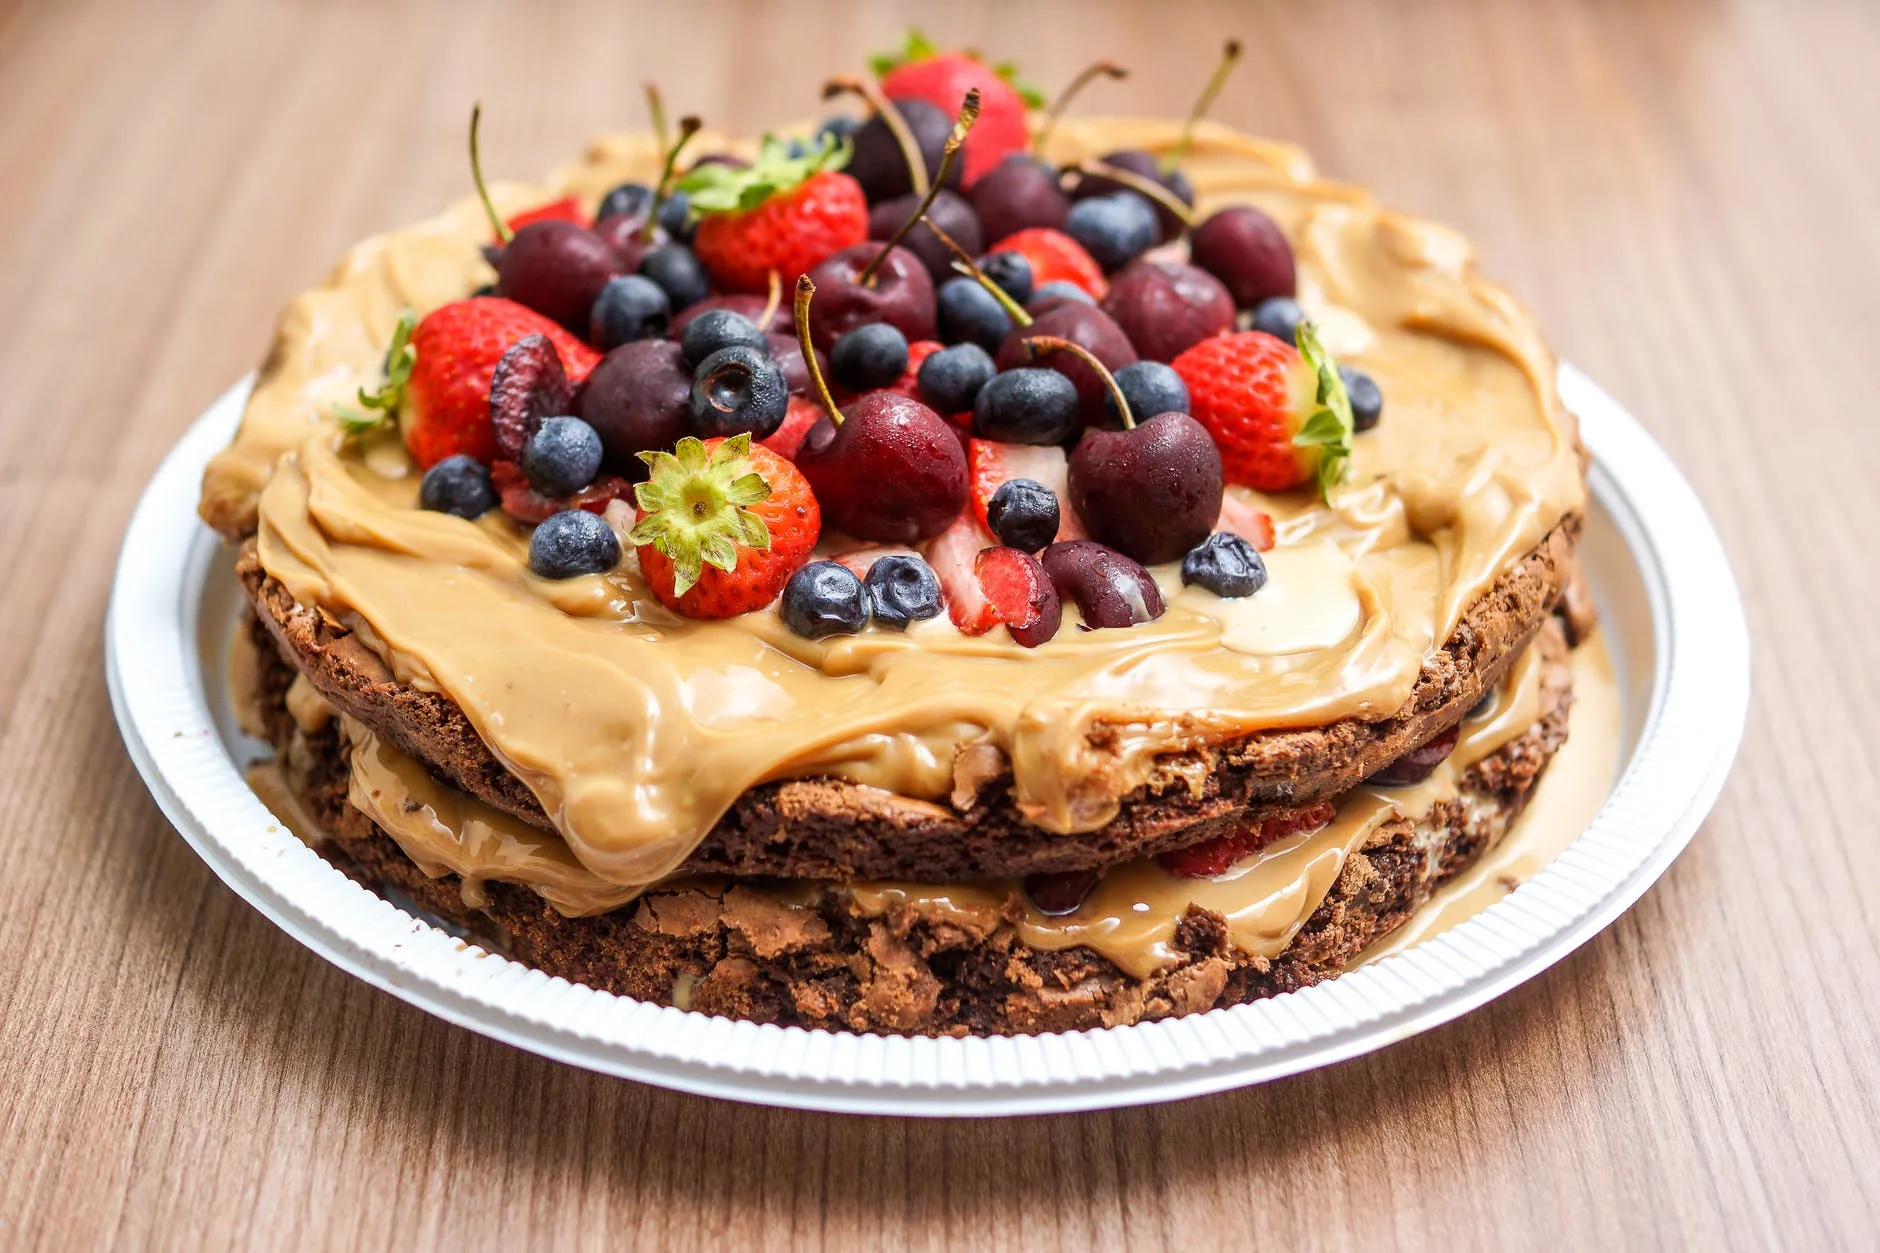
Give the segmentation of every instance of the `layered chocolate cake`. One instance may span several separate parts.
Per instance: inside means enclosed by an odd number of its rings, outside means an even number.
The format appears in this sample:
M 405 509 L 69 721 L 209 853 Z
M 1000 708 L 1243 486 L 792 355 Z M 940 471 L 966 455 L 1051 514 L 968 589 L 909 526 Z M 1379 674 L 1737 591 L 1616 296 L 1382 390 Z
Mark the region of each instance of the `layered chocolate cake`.
M 366 241 L 287 311 L 236 438 L 205 476 L 202 515 L 240 549 L 237 571 L 252 606 L 252 710 L 326 858 L 368 887 L 513 959 L 603 990 L 732 1018 L 860 1031 L 938 1034 L 1052 1032 L 1203 1011 L 1331 978 L 1506 834 L 1568 730 L 1571 647 L 1591 626 L 1571 586 L 1585 488 L 1574 424 L 1555 391 L 1553 359 L 1521 306 L 1478 275 L 1467 240 L 1319 176 L 1300 152 L 1201 121 L 1030 119 L 1018 90 L 971 58 L 920 48 L 873 85 L 841 80 L 869 109 L 794 139 L 705 137 L 692 119 L 648 137 L 604 138 L 544 187 L 485 187 L 439 218 Z

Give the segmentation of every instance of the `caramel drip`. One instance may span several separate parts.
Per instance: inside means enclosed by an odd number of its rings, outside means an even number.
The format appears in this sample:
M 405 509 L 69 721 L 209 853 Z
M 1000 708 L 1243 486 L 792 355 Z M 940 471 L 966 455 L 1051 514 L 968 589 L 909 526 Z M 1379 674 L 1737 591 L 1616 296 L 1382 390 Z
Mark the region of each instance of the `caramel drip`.
M 1040 650 L 1022 650 L 1002 631 L 969 639 L 942 618 L 908 630 L 810 643 L 790 635 L 772 609 L 723 624 L 678 621 L 649 598 L 630 560 L 610 574 L 547 584 L 527 572 L 523 535 L 499 516 L 474 523 L 414 509 L 416 482 L 394 441 L 342 449 L 326 413 L 378 370 L 378 355 L 400 307 L 426 309 L 463 294 L 488 275 L 476 249 L 488 227 L 470 206 L 357 247 L 327 286 L 294 302 L 237 439 L 205 476 L 204 515 L 238 519 L 258 491 L 260 561 L 298 598 L 353 622 L 396 671 L 450 695 L 506 766 L 533 790 L 580 863 L 606 882 L 633 889 L 672 872 L 743 790 L 768 779 L 832 774 L 927 802 L 944 801 L 961 744 L 991 745 L 1011 762 L 1017 806 L 1031 823 L 1064 833 L 1101 827 L 1165 756 L 1265 729 L 1387 716 L 1408 700 L 1422 663 L 1496 577 L 1584 501 L 1572 424 L 1553 389 L 1553 360 L 1513 300 L 1476 276 L 1470 246 L 1452 231 L 1383 210 L 1361 190 L 1317 180 L 1298 152 L 1204 125 L 1187 165 L 1202 211 L 1248 199 L 1271 211 L 1297 244 L 1301 296 L 1335 355 L 1374 374 L 1389 400 L 1386 422 L 1358 440 L 1350 477 L 1326 505 L 1307 493 L 1240 493 L 1278 523 L 1269 588 L 1239 604 L 1181 588 L 1173 567 L 1154 571 L 1172 604 L 1162 620 L 1125 631 L 1064 630 Z M 569 191 L 585 197 L 650 169 L 650 145 L 605 140 L 551 188 L 498 196 L 506 209 Z M 1172 123 L 1066 123 L 1051 154 L 1064 161 L 1123 145 L 1162 150 L 1176 137 Z

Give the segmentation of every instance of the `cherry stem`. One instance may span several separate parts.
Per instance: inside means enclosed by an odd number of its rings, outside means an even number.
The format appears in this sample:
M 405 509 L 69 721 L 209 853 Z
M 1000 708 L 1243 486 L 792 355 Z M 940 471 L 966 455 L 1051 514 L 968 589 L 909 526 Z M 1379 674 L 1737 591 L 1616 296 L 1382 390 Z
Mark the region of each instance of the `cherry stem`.
M 513 232 L 497 212 L 487 188 L 480 164 L 479 141 L 481 102 L 477 101 L 473 105 L 469 131 L 469 153 L 474 185 L 499 242 L 507 245 L 513 238 Z
M 843 417 L 820 369 L 809 327 L 809 310 L 816 288 L 807 273 L 798 277 L 794 299 L 794 320 L 801 353 L 818 399 L 833 422 L 839 427 Z
M 891 235 L 857 279 L 858 286 L 872 287 L 878 270 L 884 263 L 893 249 L 926 214 L 943 187 L 956 156 L 977 119 L 980 111 L 980 92 L 975 86 L 966 94 L 954 126 L 945 144 L 938 170 L 915 210 Z
M 864 80 L 845 76 L 828 80 L 822 93 L 825 100 L 847 93 L 858 95 L 880 116 L 900 148 L 908 167 L 911 187 L 916 194 L 926 195 L 929 185 L 928 172 L 917 142 L 904 117 L 895 105 Z
M 1191 228 L 1196 224 L 1193 210 L 1163 184 L 1132 171 L 1095 159 L 1090 159 L 1079 163 L 1076 168 L 1079 172 L 1104 177 L 1141 194 L 1169 210 L 1187 227 Z
M 922 220 L 927 227 L 955 257 L 952 268 L 959 273 L 976 281 L 994 297 L 1020 327 L 1029 327 L 1033 321 L 1031 315 L 1006 292 L 982 272 L 975 261 L 958 242 L 929 218 L 923 215 Z
M 1099 375 L 1117 405 L 1125 430 L 1134 430 L 1136 424 L 1125 396 L 1112 374 L 1095 355 L 1083 347 L 1065 338 L 1054 336 L 1036 336 L 1023 339 L 1029 359 L 1035 361 L 1044 353 L 1054 351 L 1067 351 L 1087 362 Z
M 1047 141 L 1067 107 L 1088 83 L 1101 75 L 1118 80 L 1128 77 L 1127 69 L 1113 62 L 1105 60 L 1094 63 L 1078 73 L 1051 104 L 1033 139 L 1031 150 L 1034 155 L 1042 156 Z
M 1161 163 L 1165 171 L 1172 171 L 1186 158 L 1197 124 L 1206 114 L 1238 62 L 1242 52 L 1241 43 L 1236 39 L 1228 39 L 1224 45 L 1222 58 L 1184 123 L 1177 140 Z
M 767 300 L 757 324 L 761 330 L 768 330 L 770 322 L 779 306 L 781 297 L 781 282 L 779 270 L 771 269 L 768 273 L 768 283 Z
M 662 153 L 667 151 L 670 141 L 670 135 L 662 96 L 656 84 L 648 80 L 644 88 L 652 127 L 658 148 Z
M 702 123 L 697 116 L 687 115 L 680 119 L 678 138 L 666 152 L 661 176 L 658 182 L 644 222 L 639 232 L 639 240 L 643 243 L 652 243 L 661 209 L 670 195 L 679 156 L 686 145 L 701 129 Z

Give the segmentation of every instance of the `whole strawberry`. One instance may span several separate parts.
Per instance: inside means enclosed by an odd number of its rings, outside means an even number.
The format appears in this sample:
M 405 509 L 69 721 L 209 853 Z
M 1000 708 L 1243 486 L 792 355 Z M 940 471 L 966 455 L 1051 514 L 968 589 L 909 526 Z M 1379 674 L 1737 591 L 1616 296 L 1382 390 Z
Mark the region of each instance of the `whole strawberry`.
M 679 440 L 674 450 L 640 453 L 650 470 L 648 480 L 635 487 L 639 518 L 628 538 L 637 547 L 642 574 L 651 591 L 664 605 L 692 619 L 725 619 L 762 609 L 776 599 L 791 575 L 809 556 L 820 534 L 820 508 L 807 482 L 791 463 L 744 435 L 702 441 L 690 436 Z
M 388 372 L 387 388 L 366 401 L 376 407 L 396 407 L 406 447 L 425 470 L 451 455 L 466 454 L 488 465 L 498 454 L 490 417 L 490 385 L 497 364 L 510 347 L 530 334 L 544 335 L 554 344 L 570 382 L 580 383 L 600 360 L 600 354 L 552 321 L 516 303 L 499 297 L 475 297 L 441 306 L 418 321 L 410 336 L 407 370 Z
M 1300 323 L 1297 347 L 1262 331 L 1239 332 L 1206 338 L 1176 357 L 1171 364 L 1189 389 L 1192 415 L 1208 429 L 1220 451 L 1226 481 L 1266 491 L 1284 491 L 1316 480 L 1324 493 L 1341 479 L 1350 453 L 1353 423 L 1349 400 L 1334 364 L 1321 348 L 1309 323 Z
M 713 163 L 696 167 L 677 185 L 701 216 L 692 247 L 717 286 L 729 292 L 765 293 L 775 271 L 786 289 L 803 273 L 840 250 L 865 242 L 868 235 L 868 207 L 861 186 L 839 169 L 849 158 L 847 143 L 826 134 L 815 148 L 797 157 L 775 137 L 766 137 L 757 160 L 746 168 Z
M 1015 81 L 1012 64 L 987 65 L 971 52 L 941 52 L 919 30 L 909 30 L 900 53 L 876 56 L 870 64 L 880 79 L 881 93 L 892 99 L 922 99 L 950 115 L 970 88 L 978 87 L 982 105 L 977 125 L 963 147 L 963 185 L 966 189 L 1010 155 L 1029 148 L 1027 110 L 1045 103 L 1035 90 Z

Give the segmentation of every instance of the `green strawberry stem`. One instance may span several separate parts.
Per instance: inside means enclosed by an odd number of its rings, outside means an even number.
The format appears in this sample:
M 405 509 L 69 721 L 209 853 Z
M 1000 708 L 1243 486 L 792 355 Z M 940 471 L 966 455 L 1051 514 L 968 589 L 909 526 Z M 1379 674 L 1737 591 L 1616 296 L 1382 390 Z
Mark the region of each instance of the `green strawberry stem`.
M 691 436 L 680 438 L 672 452 L 657 450 L 638 453 L 649 468 L 648 480 L 635 486 L 635 499 L 644 514 L 629 533 L 628 540 L 637 546 L 652 545 L 674 563 L 674 595 L 682 596 L 697 583 L 707 565 L 729 573 L 736 569 L 739 548 L 767 550 L 772 539 L 765 521 L 747 507 L 768 499 L 773 489 L 751 465 L 751 435 L 743 433 L 722 441 L 708 452 L 701 440 Z
M 416 362 L 417 352 L 411 341 L 417 319 L 414 309 L 406 308 L 398 318 L 383 363 L 385 381 L 370 393 L 363 387 L 358 389 L 359 410 L 345 405 L 336 406 L 336 411 L 348 435 L 358 435 L 378 427 L 396 414 Z
M 952 268 L 963 275 L 972 278 L 994 297 L 1019 326 L 1028 327 L 1033 324 L 1032 316 L 1007 293 L 985 275 L 971 255 L 949 234 L 923 213 L 920 221 L 955 255 Z
M 915 224 L 922 220 L 944 185 L 956 156 L 977 119 L 981 108 L 979 90 L 975 87 L 969 89 L 944 147 L 939 167 L 916 209 L 891 235 L 857 279 L 858 286 L 872 287 L 878 270 L 894 248 Z
M 1315 410 L 1292 438 L 1295 447 L 1316 448 L 1319 454 L 1316 478 L 1322 496 L 1328 500 L 1332 488 L 1342 480 L 1347 470 L 1355 427 L 1347 391 L 1334 361 L 1321 344 L 1311 323 L 1302 321 L 1296 333 L 1297 346 L 1302 358 L 1314 372 L 1316 380 Z
M 1108 178 L 1139 193 L 1166 208 L 1191 230 L 1195 223 L 1193 210 L 1160 183 L 1136 173 L 1095 159 L 1089 159 L 1079 163 L 1075 168 L 1080 172 Z
M 695 166 L 673 185 L 688 195 L 691 210 L 699 214 L 752 211 L 774 195 L 795 189 L 819 173 L 840 169 L 849 159 L 853 147 L 846 141 L 824 134 L 813 149 L 793 154 L 788 145 L 773 135 L 765 135 L 756 158 L 747 168 L 714 163 Z
M 1088 83 L 1102 75 L 1118 81 L 1128 76 L 1128 69 L 1108 60 L 1097 62 L 1081 70 L 1059 94 L 1051 104 L 1034 136 L 1031 150 L 1035 155 L 1042 156 L 1048 139 L 1067 107 Z
M 496 210 L 487 188 L 480 164 L 479 139 L 481 104 L 480 100 L 473 104 L 469 130 L 469 154 L 474 185 L 497 238 L 500 243 L 507 244 L 513 237 L 513 233 Z
M 656 84 L 649 80 L 643 87 L 648 106 L 651 124 L 658 149 L 662 152 L 666 151 L 670 142 L 670 135 L 662 96 Z
M 858 95 L 879 115 L 901 149 L 909 170 L 911 188 L 917 194 L 926 196 L 930 180 L 919 146 L 899 109 L 871 85 L 858 78 L 844 76 L 829 80 L 823 88 L 822 97 L 827 101 L 845 93 Z
M 1066 351 L 1084 360 L 1097 372 L 1118 408 L 1125 430 L 1133 430 L 1136 424 L 1125 396 L 1112 374 L 1096 356 L 1083 347 L 1065 338 L 1054 336 L 1033 336 L 1023 340 L 1029 360 L 1035 361 L 1044 353 L 1052 351 Z
M 665 152 L 665 159 L 646 218 L 639 233 L 640 243 L 651 243 L 657 226 L 660 210 L 670 195 L 678 159 L 685 146 L 701 129 L 702 123 L 694 114 L 680 118 L 678 139 L 667 149 L 663 135 L 660 141 Z M 663 119 L 660 127 L 663 133 Z
M 834 424 L 841 426 L 843 416 L 826 382 L 817 359 L 809 326 L 809 312 L 816 287 L 807 273 L 798 277 L 793 305 L 794 320 L 802 356 L 818 399 Z
M 1238 39 L 1228 39 L 1224 45 L 1222 58 L 1185 121 L 1177 140 L 1162 160 L 1162 169 L 1167 172 L 1175 170 L 1186 157 L 1198 122 L 1204 117 L 1240 59 L 1242 48 Z

